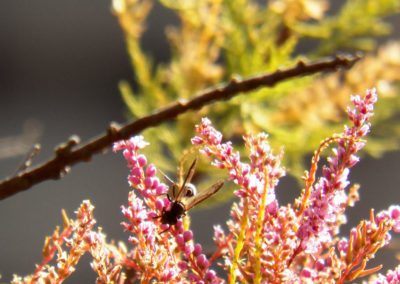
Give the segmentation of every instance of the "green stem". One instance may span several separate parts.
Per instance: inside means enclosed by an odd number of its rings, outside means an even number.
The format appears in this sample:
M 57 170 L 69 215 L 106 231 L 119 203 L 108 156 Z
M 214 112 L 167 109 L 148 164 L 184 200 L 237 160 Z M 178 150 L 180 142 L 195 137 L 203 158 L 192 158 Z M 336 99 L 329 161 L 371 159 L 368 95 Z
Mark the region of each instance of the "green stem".
M 248 204 L 247 199 L 244 199 L 244 207 L 240 225 L 240 232 L 238 237 L 231 268 L 230 270 L 229 281 L 230 284 L 234 284 L 236 280 L 236 272 L 238 265 L 240 255 L 244 245 L 245 235 L 247 227 L 248 219 Z
M 256 231 L 255 242 L 255 278 L 254 283 L 261 283 L 261 262 L 262 240 L 262 231 L 264 218 L 265 214 L 266 198 L 268 190 L 268 179 L 267 168 L 264 172 L 264 188 L 260 207 L 258 213 L 257 227 Z

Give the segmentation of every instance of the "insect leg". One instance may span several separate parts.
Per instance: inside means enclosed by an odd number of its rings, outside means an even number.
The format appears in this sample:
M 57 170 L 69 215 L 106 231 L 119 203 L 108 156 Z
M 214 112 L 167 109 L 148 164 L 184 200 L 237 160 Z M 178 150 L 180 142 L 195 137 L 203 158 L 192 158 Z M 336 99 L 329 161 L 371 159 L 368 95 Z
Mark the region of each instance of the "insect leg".
M 170 230 L 171 227 L 169 225 L 169 227 L 161 232 L 160 231 L 160 235 Z

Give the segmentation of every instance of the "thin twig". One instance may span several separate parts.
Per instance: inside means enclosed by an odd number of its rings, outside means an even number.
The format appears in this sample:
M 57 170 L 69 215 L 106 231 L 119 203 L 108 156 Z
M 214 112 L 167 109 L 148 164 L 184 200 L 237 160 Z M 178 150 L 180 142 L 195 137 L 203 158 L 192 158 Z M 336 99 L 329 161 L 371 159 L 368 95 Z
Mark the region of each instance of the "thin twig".
M 67 173 L 70 167 L 77 163 L 90 160 L 92 156 L 103 151 L 117 141 L 122 139 L 126 139 L 148 128 L 156 126 L 166 121 L 171 120 L 188 111 L 199 109 L 206 105 L 210 104 L 214 101 L 227 100 L 241 93 L 248 92 L 261 87 L 271 87 L 282 81 L 297 77 L 313 74 L 324 71 L 331 71 L 341 67 L 350 67 L 361 58 L 355 57 L 336 56 L 336 57 L 313 63 L 306 63 L 299 61 L 295 67 L 277 71 L 273 73 L 249 78 L 241 80 L 237 79 L 233 79 L 228 83 L 219 87 L 207 90 L 190 100 L 186 101 L 178 101 L 171 105 L 159 110 L 152 114 L 141 118 L 122 126 L 111 124 L 106 133 L 97 137 L 78 147 L 79 141 L 75 136 L 55 149 L 55 156 L 51 159 L 33 168 L 28 169 L 13 176 L 0 181 L 0 201 L 17 193 L 28 189 L 34 185 L 43 181 L 51 179 L 58 179 Z

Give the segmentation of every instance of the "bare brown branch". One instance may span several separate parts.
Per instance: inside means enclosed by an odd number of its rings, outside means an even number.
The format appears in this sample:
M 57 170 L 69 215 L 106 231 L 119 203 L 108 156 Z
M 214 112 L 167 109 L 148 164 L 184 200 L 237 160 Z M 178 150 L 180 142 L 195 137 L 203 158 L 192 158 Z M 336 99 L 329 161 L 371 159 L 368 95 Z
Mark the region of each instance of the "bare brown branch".
M 51 179 L 59 179 L 66 173 L 70 167 L 77 163 L 90 160 L 92 156 L 103 151 L 117 141 L 122 139 L 126 139 L 148 128 L 156 126 L 166 121 L 171 120 L 188 111 L 202 108 L 202 107 L 215 101 L 227 100 L 241 93 L 248 92 L 261 87 L 271 87 L 282 81 L 297 77 L 313 74 L 325 71 L 331 71 L 341 67 L 351 67 L 360 57 L 351 57 L 337 56 L 337 57 L 313 63 L 306 63 L 299 61 L 295 67 L 283 70 L 279 70 L 273 73 L 244 79 L 232 79 L 229 83 L 212 89 L 206 90 L 190 100 L 186 101 L 179 101 L 152 114 L 141 118 L 122 126 L 111 124 L 106 133 L 95 138 L 80 146 L 78 137 L 73 137 L 68 141 L 57 147 L 53 158 L 33 168 L 24 170 L 16 175 L 0 181 L 0 200 L 4 199 L 22 191 L 29 189 L 34 185 L 43 181 Z

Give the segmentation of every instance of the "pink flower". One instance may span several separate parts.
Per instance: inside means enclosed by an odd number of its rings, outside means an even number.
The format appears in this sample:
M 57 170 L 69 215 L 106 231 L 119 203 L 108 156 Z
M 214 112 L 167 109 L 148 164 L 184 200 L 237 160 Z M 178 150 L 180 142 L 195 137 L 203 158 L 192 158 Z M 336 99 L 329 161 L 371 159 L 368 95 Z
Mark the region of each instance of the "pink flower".
M 348 109 L 349 120 L 353 123 L 353 127 L 345 127 L 344 134 L 336 139 L 338 147 L 333 150 L 333 155 L 327 158 L 328 164 L 322 167 L 323 175 L 311 190 L 311 194 L 307 208 L 302 215 L 299 229 L 297 234 L 301 240 L 301 247 L 308 253 L 314 253 L 319 250 L 324 243 L 329 243 L 341 224 L 340 219 L 347 205 L 347 196 L 344 191 L 349 184 L 348 177 L 349 173 L 349 169 L 357 163 L 358 159 L 355 155 L 365 145 L 360 139 L 369 132 L 369 119 L 373 114 L 373 105 L 377 99 L 376 90 L 368 90 L 366 95 L 363 99 L 358 96 L 353 96 L 352 101 L 355 109 Z
M 141 135 L 127 140 L 116 143 L 114 147 L 115 151 L 122 151 L 130 169 L 130 174 L 128 178 L 129 183 L 134 189 L 129 194 L 129 205 L 122 208 L 122 212 L 127 221 L 122 224 L 124 228 L 132 234 L 129 239 L 133 246 L 124 265 L 134 270 L 138 278 L 144 281 L 156 280 L 179 283 L 185 276 L 206 283 L 220 283 L 221 281 L 213 270 L 209 269 L 209 262 L 207 258 L 202 252 L 201 246 L 193 242 L 193 231 L 184 231 L 182 220 L 172 227 L 160 222 L 160 217 L 169 207 L 171 203 L 166 196 L 168 187 L 158 179 L 156 165 L 148 164 L 147 158 L 139 151 L 148 145 Z
M 234 150 L 230 142 L 222 143 L 222 134 L 213 127 L 208 119 L 204 119 L 196 127 L 197 136 L 192 139 L 192 143 L 202 146 L 201 151 L 206 155 L 214 158 L 213 163 L 215 167 L 228 170 L 229 177 L 238 187 L 235 193 L 240 200 L 232 205 L 231 218 L 228 222 L 229 234 L 225 234 L 220 227 L 215 227 L 214 239 L 218 249 L 217 254 L 225 254 L 226 260 L 225 269 L 235 270 L 229 275 L 240 281 L 253 281 L 254 276 L 272 280 L 276 275 L 271 274 L 269 268 L 272 263 L 270 251 L 261 248 L 270 248 L 277 244 L 282 246 L 275 247 L 277 250 L 294 246 L 295 232 L 289 228 L 291 222 L 287 218 L 291 213 L 294 218 L 294 210 L 283 207 L 279 209 L 274 190 L 279 180 L 286 173 L 280 164 L 282 153 L 275 157 L 267 141 L 267 135 L 263 133 L 244 137 L 245 143 L 250 153 L 249 157 L 250 163 L 241 162 L 239 153 Z M 240 265 L 247 268 L 238 269 L 239 264 L 235 260 L 235 251 L 229 248 L 240 245 L 244 244 L 243 250 L 240 254 L 243 260 Z M 276 219 L 280 212 L 284 212 L 281 220 Z M 283 232 L 282 226 L 287 226 L 288 230 Z M 246 218 L 252 221 L 243 223 Z M 239 239 L 234 237 L 242 235 Z M 259 226 L 264 223 L 264 228 Z M 255 263 L 259 263 L 256 268 Z
M 396 284 L 400 283 L 400 266 L 398 266 L 393 270 L 389 270 L 386 275 L 379 274 L 376 278 L 371 281 L 368 282 L 371 284 Z
M 201 152 L 214 159 L 212 163 L 217 168 L 226 169 L 230 179 L 238 186 L 234 194 L 240 199 L 232 204 L 231 219 L 227 222 L 228 234 L 218 226 L 214 227 L 214 240 L 217 246 L 217 250 L 212 259 L 224 256 L 224 267 L 229 273 L 229 280 L 243 282 L 248 281 L 298 283 L 324 283 L 332 281 L 332 275 L 338 271 L 342 271 L 341 281 L 353 279 L 357 276 L 374 272 L 377 268 L 367 271 L 355 272 L 355 268 L 362 269 L 360 260 L 371 258 L 376 249 L 386 244 L 390 237 L 389 232 L 392 228 L 395 232 L 400 230 L 400 207 L 391 207 L 389 211 L 380 213 L 369 222 L 364 221 L 356 228 L 351 231 L 350 240 L 344 238 L 338 243 L 339 257 L 333 250 L 321 255 L 336 243 L 332 238 L 337 235 L 339 227 L 346 219 L 344 213 L 346 207 L 352 205 L 357 198 L 348 196 L 345 190 L 350 183 L 348 178 L 351 169 L 360 159 L 355 154 L 364 147 L 365 143 L 362 139 L 369 131 L 370 126 L 369 122 L 376 99 L 375 90 L 369 90 L 364 98 L 357 96 L 352 97 L 354 109 L 349 109 L 348 113 L 352 126 L 346 127 L 341 135 L 334 136 L 324 141 L 316 153 L 310 172 L 306 177 L 306 189 L 295 205 L 280 206 L 275 196 L 275 189 L 280 179 L 284 174 L 284 169 L 279 165 L 283 154 L 273 155 L 268 143 L 266 134 L 249 135 L 244 138 L 249 154 L 249 163 L 242 162 L 239 155 L 230 142 L 222 142 L 222 134 L 216 130 L 208 119 L 204 119 L 196 127 L 197 136 L 192 139 L 193 144 L 201 146 Z M 322 170 L 322 176 L 314 183 L 320 152 L 332 143 L 338 143 Z M 355 245 L 355 241 L 361 239 L 360 232 L 366 234 L 364 239 L 372 241 L 365 244 L 365 250 L 360 249 L 361 244 Z M 348 263 L 351 255 L 358 255 L 352 260 L 355 266 Z M 375 228 L 381 228 L 377 233 Z

